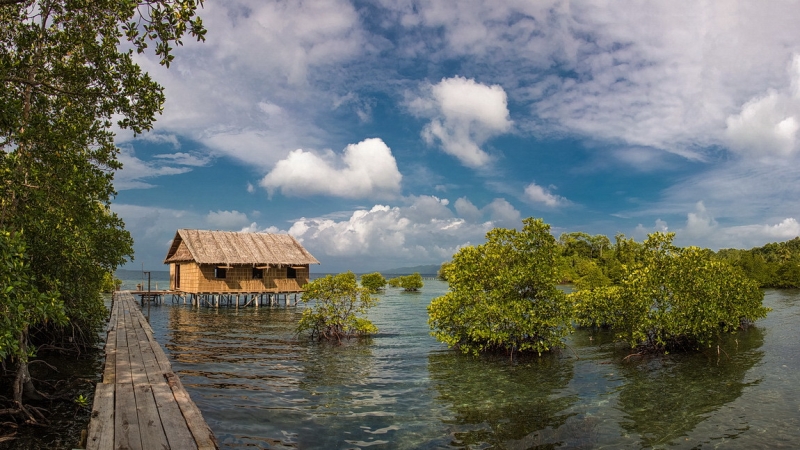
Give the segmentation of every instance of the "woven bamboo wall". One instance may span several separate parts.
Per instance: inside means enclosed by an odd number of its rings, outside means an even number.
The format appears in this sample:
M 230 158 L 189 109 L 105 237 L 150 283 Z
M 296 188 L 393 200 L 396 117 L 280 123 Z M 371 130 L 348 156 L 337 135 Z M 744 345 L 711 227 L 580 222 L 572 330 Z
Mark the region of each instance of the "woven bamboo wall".
M 275 279 L 285 279 L 287 275 L 287 267 L 272 267 L 263 270 L 263 279 L 253 278 L 253 266 L 236 266 L 226 269 L 226 279 L 215 279 L 215 265 L 199 265 L 195 263 L 181 264 L 180 275 L 180 286 L 178 290 L 191 293 L 206 292 L 274 292 L 276 288 Z M 296 282 L 301 286 L 308 282 L 309 276 L 309 265 L 296 269 Z M 175 284 L 175 271 L 174 264 L 170 264 L 170 286 L 174 288 Z

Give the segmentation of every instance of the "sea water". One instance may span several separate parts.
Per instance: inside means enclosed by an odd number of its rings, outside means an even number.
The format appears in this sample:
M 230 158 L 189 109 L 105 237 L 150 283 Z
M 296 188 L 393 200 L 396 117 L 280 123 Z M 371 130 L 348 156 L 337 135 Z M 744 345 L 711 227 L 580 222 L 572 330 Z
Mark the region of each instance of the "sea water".
M 626 359 L 631 350 L 613 343 L 607 333 L 580 329 L 567 339 L 567 348 L 554 354 L 509 359 L 506 355 L 475 357 L 458 354 L 429 336 L 426 307 L 432 299 L 447 292 L 446 283 L 428 279 L 420 293 L 408 293 L 389 287 L 368 315 L 381 331 L 371 338 L 332 344 L 312 342 L 294 332 L 302 307 L 197 308 L 167 299 L 164 305 L 150 307 L 149 319 L 159 342 L 165 347 L 174 369 L 224 448 L 380 449 L 487 448 L 792 448 L 800 441 L 800 350 L 800 290 L 766 291 L 765 304 L 774 311 L 748 331 L 728 336 L 720 347 L 697 353 Z

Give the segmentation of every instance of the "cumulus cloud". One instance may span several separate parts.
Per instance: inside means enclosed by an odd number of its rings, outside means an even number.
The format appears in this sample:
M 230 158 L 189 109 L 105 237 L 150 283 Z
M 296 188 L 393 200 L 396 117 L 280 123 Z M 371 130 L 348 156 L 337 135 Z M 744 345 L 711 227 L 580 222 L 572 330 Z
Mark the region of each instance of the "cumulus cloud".
M 326 195 L 349 198 L 381 198 L 392 197 L 400 192 L 402 177 L 390 149 L 381 139 L 373 138 L 346 147 L 341 157 L 330 151 L 320 154 L 300 149 L 291 152 L 286 159 L 279 161 L 272 170 L 261 180 L 260 185 L 268 190 L 271 196 L 278 190 L 287 196 Z
M 456 201 L 456 214 L 452 212 L 449 200 L 431 196 L 406 197 L 407 204 L 403 206 L 376 205 L 369 209 L 359 209 L 337 217 L 302 218 L 292 222 L 287 232 L 296 238 L 330 270 L 350 269 L 355 270 L 373 270 L 407 264 L 436 264 L 449 259 L 462 246 L 482 243 L 487 231 L 497 226 L 516 227 L 521 226 L 520 213 L 504 199 L 496 199 L 480 210 L 464 197 Z M 250 231 L 264 231 L 255 222 L 244 229 Z
M 227 211 L 217 210 L 219 211 L 210 211 L 205 218 L 206 222 L 211 228 L 225 230 L 229 230 L 242 227 L 249 223 L 249 220 L 246 214 L 235 210 Z
M 481 211 L 468 199 L 466 197 L 462 197 L 457 199 L 454 206 L 456 211 L 459 216 L 469 221 L 473 222 L 477 222 L 481 219 L 482 215 Z
M 726 135 L 729 146 L 739 153 L 761 156 L 787 156 L 798 151 L 798 138 L 797 133 L 800 128 L 800 55 L 795 55 L 791 64 L 790 73 L 791 82 L 789 87 L 780 92 L 772 89 L 762 96 L 754 98 L 743 105 L 739 113 L 729 116 L 726 122 L 727 126 Z
M 415 263 L 437 263 L 448 259 L 462 246 L 482 239 L 488 229 L 485 224 L 471 224 L 462 219 L 453 217 L 443 217 L 440 210 L 430 207 L 431 199 L 421 197 L 408 207 L 391 207 L 379 204 L 368 210 L 357 210 L 349 217 L 343 220 L 316 218 L 302 219 L 295 222 L 288 232 L 293 235 L 315 254 L 337 260 L 355 260 L 359 257 L 368 257 L 375 261 Z M 430 215 L 424 216 L 420 211 L 429 211 Z
M 498 197 L 485 207 L 484 211 L 490 216 L 491 220 L 496 226 L 508 228 L 515 228 L 521 225 L 521 213 L 513 207 L 507 200 Z
M 551 193 L 550 189 L 546 189 L 534 183 L 530 183 L 525 189 L 524 192 L 526 199 L 534 203 L 543 204 L 549 207 L 561 206 L 567 204 L 568 200 L 563 197 Z
M 510 130 L 512 123 L 509 117 L 506 93 L 500 85 L 484 85 L 472 79 L 458 77 L 443 79 L 438 84 L 428 87 L 427 96 L 414 99 L 409 104 L 412 111 L 419 115 L 431 117 L 431 121 L 423 128 L 422 137 L 431 145 L 438 141 L 445 152 L 455 157 L 464 165 L 473 168 L 478 168 L 490 162 L 491 158 L 481 147 L 489 138 L 502 134 Z

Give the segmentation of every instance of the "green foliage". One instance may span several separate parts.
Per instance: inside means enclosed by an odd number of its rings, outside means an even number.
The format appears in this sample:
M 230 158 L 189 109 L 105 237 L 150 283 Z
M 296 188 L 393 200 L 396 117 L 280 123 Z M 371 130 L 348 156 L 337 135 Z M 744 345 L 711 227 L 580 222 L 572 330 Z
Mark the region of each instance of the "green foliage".
M 25 362 L 32 355 L 27 347 L 26 337 L 28 329 L 49 323 L 62 324 L 66 322 L 63 303 L 53 291 L 42 292 L 38 290 L 30 267 L 24 239 L 20 233 L 13 233 L 0 229 L 0 360 L 12 357 Z
M 302 300 L 305 304 L 315 299 L 315 306 L 304 309 L 297 328 L 298 333 L 309 331 L 312 338 L 332 340 L 338 340 L 355 336 L 363 336 L 376 333 L 377 329 L 370 321 L 362 317 L 367 311 L 377 303 L 378 299 L 371 296 L 368 289 L 358 285 L 355 274 L 347 272 L 334 276 L 330 275 L 315 280 L 305 285 Z
M 487 233 L 485 244 L 463 248 L 454 255 L 452 262 L 443 272 L 450 286 L 448 293 L 433 300 L 428 307 L 429 321 L 433 335 L 439 340 L 466 353 L 476 354 L 489 351 L 526 352 L 543 353 L 563 345 L 563 339 L 571 330 L 571 309 L 563 292 L 557 289 L 558 275 L 555 265 L 558 251 L 556 241 L 550 233 L 548 225 L 537 219 L 530 218 L 523 220 L 523 230 L 496 228 Z
M 768 309 L 762 306 L 763 294 L 756 283 L 748 278 L 738 269 L 723 261 L 714 258 L 711 251 L 694 247 L 680 248 L 671 245 L 674 234 L 654 233 L 645 241 L 633 263 L 624 266 L 624 274 L 619 285 L 584 289 L 569 295 L 574 304 L 577 323 L 584 326 L 606 326 L 614 330 L 616 338 L 626 342 L 633 347 L 642 347 L 659 351 L 682 347 L 710 346 L 719 339 L 721 333 L 734 331 L 766 316 Z
M 448 268 L 451 264 L 451 262 L 443 262 L 440 267 L 440 268 L 437 273 L 437 278 L 442 281 L 448 281 L 446 277 L 446 273 L 448 269 Z
M 415 273 L 410 275 L 402 276 L 395 277 L 389 280 L 388 279 L 388 284 L 393 287 L 403 288 L 406 291 L 417 291 L 423 287 L 424 285 L 421 275 L 419 273 Z
M 378 272 L 369 274 L 365 274 L 361 276 L 361 285 L 369 290 L 371 294 L 377 293 L 385 288 L 387 282 L 383 275 Z
M 723 249 L 717 252 L 717 257 L 741 268 L 749 277 L 758 282 L 761 287 L 782 288 L 800 288 L 800 236 L 788 241 L 777 243 L 769 243 L 761 247 L 757 247 L 749 250 L 731 249 Z
M 107 312 L 99 295 L 107 281 L 106 275 L 133 255 L 132 240 L 121 219 L 108 208 L 115 193 L 112 184 L 114 171 L 121 167 L 117 157 L 119 151 L 114 142 L 113 124 L 138 134 L 150 129 L 164 102 L 163 88 L 133 62 L 133 50 L 144 53 L 149 43 L 155 44 L 155 52 L 165 66 L 172 60 L 172 45 L 180 45 L 182 36 L 187 33 L 202 41 L 205 31 L 195 12 L 202 2 L 198 0 L 97 0 L 89 2 L 31 0 L 0 3 L 0 145 L 0 228 L 19 232 L 23 230 L 31 292 L 54 293 L 72 329 L 51 327 L 64 321 L 31 322 L 31 333 L 42 339 L 54 339 L 56 334 L 83 342 L 91 341 Z M 7 336 L 8 324 L 0 325 L 0 334 Z M 39 300 L 45 308 L 50 300 L 40 296 Z M 127 50 L 121 39 L 129 41 L 133 47 Z
M 83 395 L 84 394 L 79 394 L 74 400 L 77 406 L 83 408 L 87 408 L 91 406 L 89 402 L 89 398 Z
M 104 272 L 101 288 L 101 292 L 108 293 L 114 292 L 120 288 L 122 284 L 122 280 L 115 278 L 111 272 Z

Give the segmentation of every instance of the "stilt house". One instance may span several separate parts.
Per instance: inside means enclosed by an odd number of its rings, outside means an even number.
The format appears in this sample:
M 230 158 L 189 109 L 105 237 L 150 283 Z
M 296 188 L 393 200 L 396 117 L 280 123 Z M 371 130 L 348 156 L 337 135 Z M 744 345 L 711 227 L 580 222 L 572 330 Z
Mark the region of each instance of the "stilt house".
M 176 233 L 164 262 L 170 266 L 170 290 L 192 294 L 205 293 L 279 293 L 300 292 L 309 279 L 309 265 L 319 263 L 298 241 L 288 234 L 254 233 L 180 229 Z

